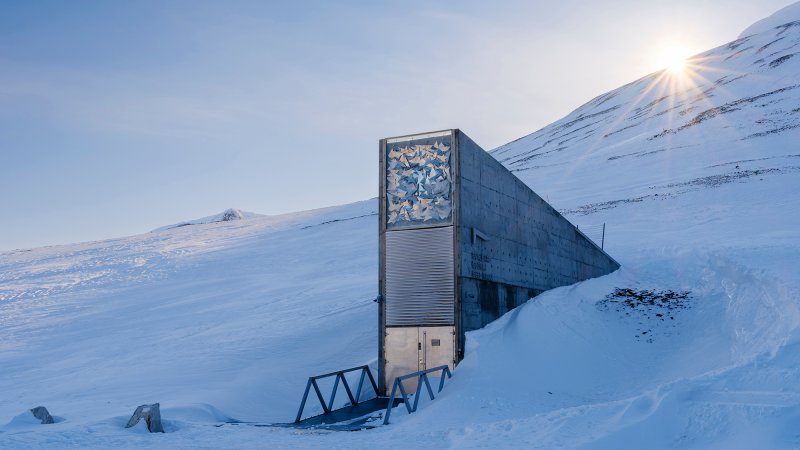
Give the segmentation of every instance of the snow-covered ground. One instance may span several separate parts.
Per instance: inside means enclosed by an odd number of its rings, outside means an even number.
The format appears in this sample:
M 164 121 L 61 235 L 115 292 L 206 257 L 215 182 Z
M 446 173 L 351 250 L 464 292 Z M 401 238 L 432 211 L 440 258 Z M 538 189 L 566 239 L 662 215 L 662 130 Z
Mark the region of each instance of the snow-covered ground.
M 308 376 L 376 361 L 377 221 L 375 200 L 275 217 L 248 215 L 238 220 L 172 228 L 122 239 L 0 253 L 0 448 L 332 448 L 399 447 L 793 449 L 800 445 L 800 61 L 800 3 L 748 29 L 740 39 L 695 57 L 693 85 L 658 73 L 601 96 L 554 124 L 494 151 L 494 155 L 584 230 L 606 223 L 606 248 L 624 267 L 608 276 L 547 292 L 483 329 L 469 334 L 467 354 L 440 397 L 410 416 L 397 408 L 391 425 L 354 433 L 297 430 L 221 424 L 231 419 L 260 422 L 291 422 Z M 122 427 L 137 405 L 160 401 L 168 433 L 155 435 Z M 688 293 L 684 299 L 650 303 L 612 296 L 618 290 Z M 52 425 L 32 425 L 26 410 L 42 404 L 62 420 Z

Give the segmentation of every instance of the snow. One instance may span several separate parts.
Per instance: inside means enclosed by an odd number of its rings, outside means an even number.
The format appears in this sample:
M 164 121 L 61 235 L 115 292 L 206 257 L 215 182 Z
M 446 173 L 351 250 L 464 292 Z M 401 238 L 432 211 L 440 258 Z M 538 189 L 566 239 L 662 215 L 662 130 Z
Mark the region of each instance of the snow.
M 770 24 L 760 33 L 696 56 L 695 85 L 672 89 L 665 74 L 653 74 L 595 99 L 556 123 L 493 151 L 495 156 L 584 230 L 607 223 L 605 248 L 624 266 L 614 274 L 544 293 L 481 330 L 468 334 L 466 356 L 437 400 L 423 403 L 413 416 L 396 408 L 390 425 L 352 433 L 265 428 L 224 422 L 291 422 L 308 376 L 377 361 L 377 200 L 279 216 L 248 215 L 233 221 L 210 220 L 120 239 L 0 253 L 0 448 L 330 448 L 399 447 L 782 449 L 800 447 L 800 278 L 797 268 L 800 237 L 800 87 L 800 58 L 779 59 L 798 52 L 800 27 L 774 29 Z M 608 300 L 617 289 L 688 292 L 683 307 L 629 306 Z M 166 433 L 153 435 L 140 428 L 123 429 L 137 405 L 160 402 Z M 26 423 L 29 408 L 42 404 L 62 420 L 49 426 Z
M 14 417 L 6 426 L 7 429 L 31 429 L 41 424 L 41 420 L 37 419 L 30 411 L 26 411 Z
M 738 37 L 741 38 L 761 33 L 767 32 L 776 27 L 790 23 L 799 20 L 800 16 L 800 2 L 796 2 L 777 11 L 768 17 L 756 22 L 744 30 Z

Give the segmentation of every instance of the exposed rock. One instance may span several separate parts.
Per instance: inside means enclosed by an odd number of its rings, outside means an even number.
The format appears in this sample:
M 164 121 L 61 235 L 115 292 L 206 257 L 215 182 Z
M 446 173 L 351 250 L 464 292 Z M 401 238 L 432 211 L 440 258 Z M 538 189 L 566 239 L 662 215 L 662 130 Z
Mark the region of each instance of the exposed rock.
M 223 212 L 221 217 L 219 221 L 227 221 L 240 220 L 244 218 L 244 216 L 241 211 L 232 208 Z
M 38 419 L 41 420 L 41 424 L 53 424 L 54 420 L 48 411 L 46 407 L 42 406 L 38 406 L 30 410 L 33 415 Z
M 637 341 L 643 340 L 649 343 L 653 343 L 657 337 L 667 337 L 673 334 L 671 330 L 677 326 L 675 321 L 679 312 L 691 308 L 691 291 L 655 290 L 642 290 L 630 288 L 618 288 L 596 304 L 601 311 L 613 310 L 620 314 L 620 318 L 634 320 L 637 324 L 635 337 Z
M 165 433 L 161 422 L 160 409 L 160 404 L 158 403 L 148 405 L 142 405 L 137 408 L 128 422 L 125 428 L 129 428 L 134 426 L 142 419 L 144 419 L 147 426 L 148 431 L 152 433 L 160 432 L 161 433 Z

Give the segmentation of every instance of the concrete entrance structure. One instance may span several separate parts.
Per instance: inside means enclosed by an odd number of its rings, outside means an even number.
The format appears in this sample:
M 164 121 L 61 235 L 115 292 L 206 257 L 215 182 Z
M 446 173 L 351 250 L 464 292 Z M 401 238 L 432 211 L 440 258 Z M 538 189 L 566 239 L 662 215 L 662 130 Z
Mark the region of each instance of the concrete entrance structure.
M 465 332 L 480 328 L 545 290 L 608 274 L 619 268 L 619 264 L 509 171 L 462 132 L 456 129 L 380 140 L 380 198 L 379 240 L 380 244 L 379 389 L 385 396 L 395 377 L 445 364 L 453 368 L 463 357 Z

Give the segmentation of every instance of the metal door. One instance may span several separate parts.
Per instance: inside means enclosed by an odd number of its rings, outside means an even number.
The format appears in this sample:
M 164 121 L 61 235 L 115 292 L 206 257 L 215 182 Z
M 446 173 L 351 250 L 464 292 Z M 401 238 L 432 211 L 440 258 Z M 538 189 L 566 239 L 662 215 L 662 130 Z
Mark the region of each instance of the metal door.
M 419 350 L 418 327 L 390 327 L 385 329 L 384 351 L 385 365 L 383 373 L 383 382 L 387 390 L 391 390 L 396 377 L 419 371 Z M 410 385 L 406 383 L 404 386 L 408 389 Z M 415 382 L 413 387 L 416 388 Z
M 384 382 L 389 393 L 397 377 L 443 365 L 448 365 L 450 369 L 454 370 L 455 352 L 455 327 L 447 326 L 445 327 L 390 327 L 386 329 L 385 340 L 385 363 Z M 417 387 L 417 379 L 410 379 L 403 382 L 407 393 L 413 393 Z
M 448 365 L 453 371 L 455 356 L 455 328 L 451 326 L 449 327 L 420 327 L 418 332 L 419 342 L 418 348 L 420 352 L 419 359 L 419 370 L 424 370 L 443 365 Z

